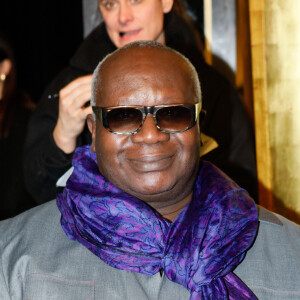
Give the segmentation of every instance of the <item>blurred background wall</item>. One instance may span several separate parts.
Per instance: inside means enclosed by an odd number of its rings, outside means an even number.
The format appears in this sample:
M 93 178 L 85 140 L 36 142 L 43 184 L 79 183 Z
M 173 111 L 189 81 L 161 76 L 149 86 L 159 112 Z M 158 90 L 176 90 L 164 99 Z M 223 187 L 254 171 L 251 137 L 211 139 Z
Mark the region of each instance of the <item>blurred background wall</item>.
M 300 111 L 300 21 L 299 17 L 300 7 L 300 1 L 296 0 L 249 0 L 251 41 L 253 89 L 254 103 L 254 111 L 256 135 L 257 160 L 259 181 L 260 202 L 269 209 L 276 211 L 300 223 L 300 119 L 299 115 Z

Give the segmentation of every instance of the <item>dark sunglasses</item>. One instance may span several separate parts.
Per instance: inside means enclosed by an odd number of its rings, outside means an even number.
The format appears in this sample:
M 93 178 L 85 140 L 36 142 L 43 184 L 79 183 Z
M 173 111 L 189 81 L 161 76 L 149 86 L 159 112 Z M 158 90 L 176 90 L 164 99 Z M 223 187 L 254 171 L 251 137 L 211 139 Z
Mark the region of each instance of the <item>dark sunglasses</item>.
M 93 106 L 92 109 L 96 116 L 102 123 L 105 128 L 109 131 L 116 134 L 133 134 L 139 132 L 148 114 L 152 114 L 155 124 L 159 131 L 169 133 L 176 133 L 186 131 L 195 125 L 201 109 L 201 103 L 194 104 L 175 104 L 151 106 L 127 106 L 103 107 Z

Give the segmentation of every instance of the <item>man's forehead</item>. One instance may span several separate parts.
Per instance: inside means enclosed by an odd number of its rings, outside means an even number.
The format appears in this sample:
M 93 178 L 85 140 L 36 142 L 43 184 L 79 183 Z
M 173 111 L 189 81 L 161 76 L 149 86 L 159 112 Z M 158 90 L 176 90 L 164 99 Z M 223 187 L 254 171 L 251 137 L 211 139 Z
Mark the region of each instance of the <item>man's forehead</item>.
M 144 70 L 147 71 L 147 67 L 150 68 L 150 67 L 162 71 L 164 67 L 168 67 L 169 73 L 176 72 L 182 72 L 186 71 L 186 63 L 183 58 L 176 54 L 166 49 L 162 48 L 156 48 L 136 47 L 134 48 L 126 48 L 116 52 L 107 59 L 103 64 L 102 68 L 101 77 L 104 77 L 111 74 L 115 76 L 124 69 L 130 69 L 134 66 L 136 71 L 140 72 Z M 140 68 L 136 67 L 140 66 Z
M 120 48 L 106 58 L 97 68 L 94 74 L 92 100 L 96 105 L 106 107 L 110 106 L 129 105 L 141 105 L 148 106 L 164 104 L 181 103 L 188 103 L 192 104 L 198 102 L 201 98 L 201 94 L 196 72 L 187 59 L 177 52 L 163 46 L 157 46 L 153 47 L 141 47 L 137 46 L 126 48 Z
M 190 70 L 184 59 L 173 53 L 162 49 L 144 48 L 130 48 L 112 55 L 103 65 L 100 72 L 101 82 L 101 87 L 99 91 L 104 95 L 106 93 L 113 94 L 120 91 L 127 92 L 152 86 L 153 88 L 166 91 L 168 89 L 181 89 L 184 85 L 187 89 L 191 82 Z

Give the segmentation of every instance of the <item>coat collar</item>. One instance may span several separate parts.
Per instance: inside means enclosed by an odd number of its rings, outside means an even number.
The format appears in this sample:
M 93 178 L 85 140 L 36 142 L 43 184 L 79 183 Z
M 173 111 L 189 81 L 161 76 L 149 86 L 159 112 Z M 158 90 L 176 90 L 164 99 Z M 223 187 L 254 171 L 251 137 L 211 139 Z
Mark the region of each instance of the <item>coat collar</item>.
M 105 25 L 106 24 L 102 23 L 96 27 L 86 38 L 79 47 L 75 54 L 72 58 L 70 62 L 71 66 L 87 73 L 92 73 L 99 62 L 108 54 L 116 50 L 116 48 L 109 38 L 106 31 Z

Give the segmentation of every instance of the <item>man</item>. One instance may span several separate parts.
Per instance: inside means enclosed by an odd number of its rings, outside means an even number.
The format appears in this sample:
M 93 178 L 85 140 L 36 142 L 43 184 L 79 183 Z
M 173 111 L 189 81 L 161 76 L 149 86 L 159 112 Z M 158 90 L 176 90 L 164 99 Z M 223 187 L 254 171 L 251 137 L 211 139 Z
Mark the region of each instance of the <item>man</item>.
M 154 40 L 178 50 L 189 58 L 195 66 L 201 80 L 203 97 L 203 107 L 207 112 L 202 132 L 215 139 L 220 146 L 204 157 L 214 163 L 232 177 L 255 197 L 256 193 L 256 169 L 254 139 L 253 131 L 249 122 L 244 108 L 235 91 L 225 79 L 204 62 L 201 52 L 197 46 L 197 37 L 191 26 L 177 9 L 180 1 L 166 0 L 147 0 L 140 1 L 118 0 L 99 0 L 99 6 L 104 22 L 91 33 L 82 44 L 72 59 L 69 66 L 58 75 L 46 90 L 29 125 L 25 148 L 24 163 L 25 180 L 27 189 L 34 198 L 37 203 L 43 203 L 56 197 L 56 183 L 60 176 L 70 168 L 74 151 L 77 146 L 88 144 L 92 141 L 86 122 L 86 116 L 92 112 L 91 108 L 88 104 L 90 97 L 91 74 L 100 60 L 114 50 L 130 42 L 140 40 Z M 60 95 L 53 99 L 52 95 Z
M 257 219 L 257 207 L 247 193 L 211 164 L 199 160 L 200 132 L 198 116 L 201 108 L 201 93 L 196 71 L 187 59 L 175 51 L 153 42 L 137 42 L 121 48 L 107 57 L 99 64 L 94 73 L 91 101 L 94 115 L 88 115 L 88 123 L 92 136 L 92 145 L 77 148 L 73 161 L 74 170 L 63 193 L 57 197 L 57 207 L 53 200 L 13 219 L 0 223 L 0 250 L 1 256 L 0 299 L 190 299 L 275 299 L 298 299 L 300 294 L 299 256 L 300 244 L 300 229 L 294 224 L 261 208 L 259 230 Z

